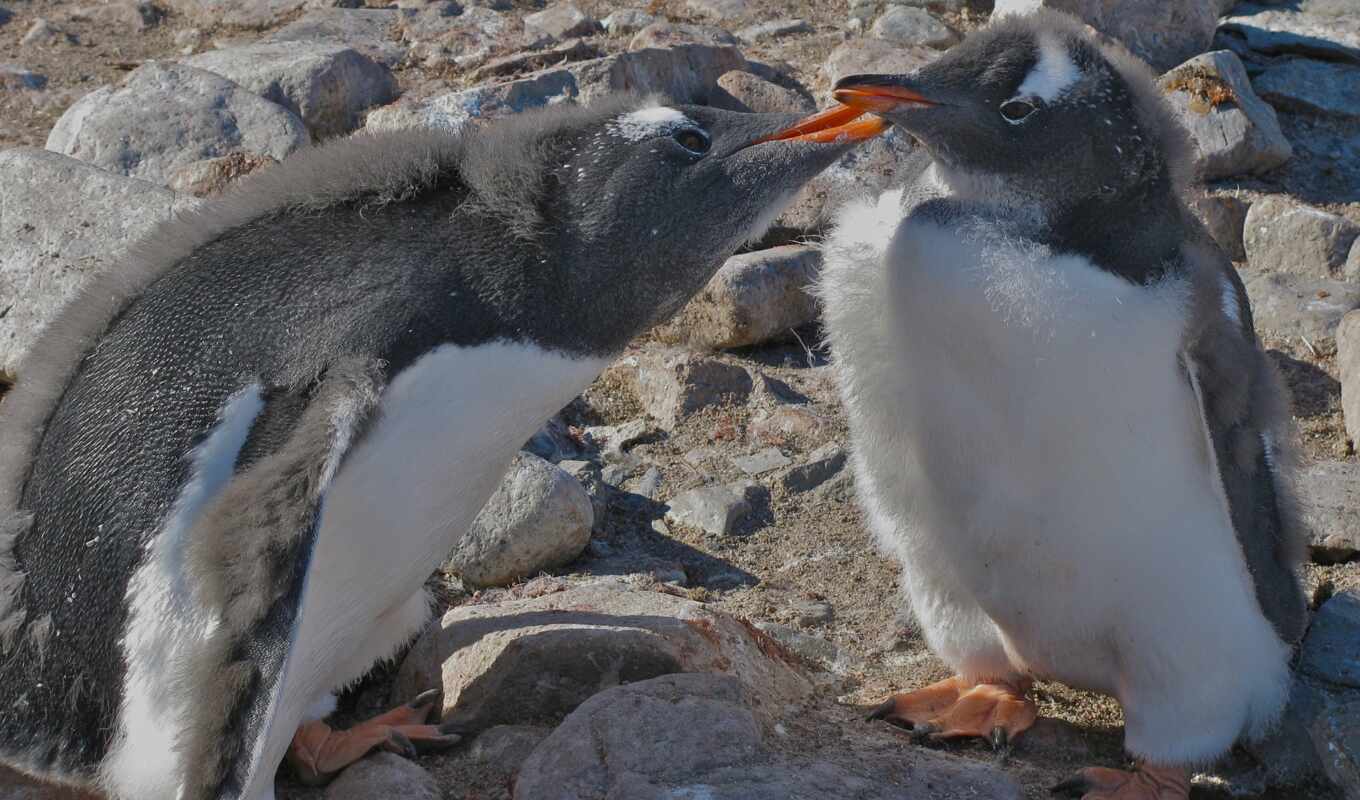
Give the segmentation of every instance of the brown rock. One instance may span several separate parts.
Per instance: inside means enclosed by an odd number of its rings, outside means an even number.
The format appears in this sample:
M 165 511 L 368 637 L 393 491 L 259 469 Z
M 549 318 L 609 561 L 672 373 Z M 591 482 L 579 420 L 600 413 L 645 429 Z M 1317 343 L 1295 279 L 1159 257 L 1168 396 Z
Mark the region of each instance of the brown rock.
M 815 109 L 815 103 L 796 91 L 781 86 L 745 71 L 734 70 L 724 74 L 717 81 L 718 86 L 723 92 L 713 99 L 712 104 L 719 107 L 743 112 L 766 113 L 776 112 L 797 113 L 809 112 Z
M 670 430 L 687 417 L 705 408 L 726 403 L 743 402 L 750 394 L 754 385 L 746 369 L 711 358 L 680 350 L 661 350 L 644 353 L 638 360 L 638 397 L 646 412 L 656 419 L 662 428 Z
M 221 157 L 201 160 L 178 168 L 167 181 L 167 186 L 174 191 L 200 197 L 208 197 L 219 194 L 237 179 L 278 163 L 274 158 L 268 156 L 241 151 L 236 151 Z

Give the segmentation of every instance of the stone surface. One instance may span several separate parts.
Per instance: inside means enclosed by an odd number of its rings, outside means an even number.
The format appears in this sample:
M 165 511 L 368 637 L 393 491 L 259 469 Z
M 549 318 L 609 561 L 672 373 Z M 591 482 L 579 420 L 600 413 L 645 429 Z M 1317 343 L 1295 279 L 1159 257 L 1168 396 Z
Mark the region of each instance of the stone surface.
M 84 7 L 72 13 L 72 18 L 96 22 L 108 29 L 124 31 L 143 32 L 158 26 L 165 16 L 164 9 L 149 0 L 117 0 L 103 4 Z
M 0 90 L 14 91 L 39 90 L 45 87 L 47 83 L 47 77 L 43 75 L 13 64 L 0 64 Z
M 168 5 L 173 11 L 186 17 L 196 24 L 205 25 L 219 25 L 231 28 L 259 29 L 271 26 L 309 6 L 309 0 L 168 0 Z
M 824 637 L 802 631 L 790 626 L 771 622 L 758 622 L 757 627 L 798 656 L 807 664 L 818 670 L 843 675 L 850 671 L 864 668 L 863 660 L 840 648 Z
M 473 119 L 494 119 L 530 109 L 572 100 L 580 93 L 574 75 L 564 68 L 542 72 L 521 79 L 440 95 L 416 102 L 400 102 L 375 110 L 368 115 L 366 127 L 373 130 L 384 130 L 420 126 L 457 130 Z
M 1353 0 L 1294 0 L 1288 3 L 1240 3 L 1233 10 L 1233 14 L 1222 21 L 1221 32 L 1245 49 L 1263 55 L 1300 55 L 1360 64 L 1360 16 L 1356 15 Z
M 1360 555 L 1360 464 L 1345 462 L 1319 462 L 1304 468 L 1296 482 L 1299 508 L 1310 537 L 1309 544 L 1313 561 L 1325 563 L 1344 561 Z
M 584 39 L 573 39 L 553 46 L 521 51 L 486 61 L 473 72 L 470 77 L 472 81 L 486 81 L 543 69 L 549 66 L 600 58 L 602 54 L 599 49 Z
M 750 476 L 757 476 L 789 466 L 792 462 L 779 448 L 771 446 L 750 454 L 733 458 L 732 462 L 740 470 Z
M 996 0 L 994 14 L 1025 13 L 1040 7 L 1052 8 L 1072 14 L 1101 32 L 1121 42 L 1136 55 L 1148 62 L 1158 71 L 1163 71 L 1209 49 L 1217 26 L 1218 11 L 1215 0 L 1182 0 L 1178 2 L 1146 2 L 1142 0 Z
M 815 798 L 855 798 L 859 800 L 899 800 L 903 798 L 1019 800 L 1019 788 L 997 768 L 919 749 L 843 750 L 825 747 L 812 756 L 776 754 L 766 747 L 771 726 L 764 718 L 768 712 L 739 680 L 726 675 L 670 675 L 602 692 L 576 710 L 527 760 L 516 781 L 515 800 L 574 800 L 615 798 L 633 800 L 799 800 Z
M 1231 194 L 1198 192 L 1190 200 L 1189 205 L 1204 224 L 1209 234 L 1228 257 L 1234 261 L 1245 261 L 1244 229 L 1249 203 Z
M 747 13 L 749 4 L 747 0 L 685 0 L 685 7 L 690 12 L 717 22 L 727 22 L 741 18 Z
M 61 116 L 48 137 L 46 148 L 121 174 L 163 183 L 178 168 L 201 159 L 219 157 L 238 150 L 280 160 L 309 142 L 303 122 L 291 112 L 214 73 L 187 66 L 148 62 L 134 71 L 118 87 L 102 87 L 80 99 Z
M 751 43 L 761 42 L 793 35 L 810 33 L 814 30 L 810 23 L 802 19 L 789 18 L 769 21 L 745 27 L 735 31 L 736 37 L 744 42 Z
M 685 45 L 696 45 L 714 47 L 730 46 L 738 44 L 737 38 L 725 29 L 710 25 L 675 23 L 662 20 L 645 27 L 636 33 L 629 43 L 628 50 L 635 51 L 651 48 L 667 48 Z
M 1320 683 L 1302 675 L 1295 674 L 1287 705 L 1277 725 L 1263 740 L 1242 740 L 1241 745 L 1260 766 L 1254 773 L 1242 777 L 1246 780 L 1234 781 L 1243 785 L 1247 795 L 1258 794 L 1264 786 L 1295 786 L 1316 778 L 1321 773 L 1321 764 L 1311 737 L 1311 731 L 1315 723 L 1326 708 L 1327 696 Z
M 828 85 L 833 85 L 843 77 L 858 74 L 897 74 L 910 72 L 923 66 L 938 57 L 938 51 L 924 46 L 904 46 L 878 38 L 862 38 L 848 41 L 836 47 L 827 58 L 820 69 Z
M 1360 593 L 1352 591 L 1338 594 L 1327 601 L 1316 612 L 1303 644 L 1299 668 L 1302 673 L 1336 686 L 1360 689 Z
M 153 184 L 120 176 L 46 150 L 11 149 L 0 152 L 0 283 L 0 372 L 14 374 L 19 360 L 41 330 L 87 279 L 112 267 L 127 246 L 173 214 L 176 199 L 173 193 Z
M 521 452 L 512 463 L 504 479 L 450 555 L 445 565 L 466 584 L 477 587 L 504 585 L 569 562 L 579 556 L 589 542 L 594 516 L 590 498 L 577 480 L 538 456 Z
M 1171 108 L 1190 135 L 1194 148 L 1194 163 L 1198 176 L 1207 180 L 1243 174 L 1265 172 L 1282 164 L 1292 156 L 1292 147 L 1281 130 L 1274 110 L 1256 95 L 1240 60 L 1231 51 L 1216 51 L 1194 57 L 1161 77 L 1159 84 Z
M 635 33 L 658 21 L 658 17 L 640 9 L 622 9 L 613 12 L 604 18 L 601 23 L 606 32 L 612 35 L 623 35 Z
M 1360 695 L 1345 702 L 1332 707 L 1315 722 L 1311 731 L 1316 749 L 1325 773 L 1332 782 L 1342 790 L 1347 800 L 1360 800 Z
M 263 41 L 301 41 L 337 44 L 352 47 L 375 61 L 391 67 L 401 62 L 406 53 L 406 47 L 395 36 L 402 16 L 398 9 L 363 8 L 350 9 L 334 8 L 315 8 L 266 37 Z
M 421 637 L 401 666 L 392 691 L 395 703 L 422 690 L 443 685 L 444 719 L 476 728 L 508 724 L 553 724 L 589 697 L 609 687 L 678 672 L 722 672 L 742 680 L 771 712 L 808 697 L 812 687 L 790 657 L 773 641 L 743 622 L 700 603 L 659 591 L 629 589 L 621 581 L 601 581 L 535 598 L 453 608 Z
M 736 533 L 752 512 L 752 495 L 759 488 L 751 484 L 714 484 L 689 490 L 671 499 L 666 514 L 667 522 L 697 529 L 714 536 L 726 536 Z
M 542 11 L 527 15 L 523 20 L 526 33 L 546 37 L 554 40 L 580 36 L 587 36 L 597 31 L 597 22 L 578 8 L 574 3 L 564 2 L 550 6 Z
M 913 45 L 944 49 L 958 42 L 960 38 L 955 32 L 924 9 L 892 5 L 874 23 L 870 31 L 873 36 L 896 45 L 913 46 Z
M 1306 59 L 1290 59 L 1270 66 L 1252 82 L 1260 96 L 1278 109 L 1291 111 L 1330 115 L 1350 120 L 1360 119 L 1360 66 L 1325 62 Z
M 1347 281 L 1360 282 L 1360 236 L 1352 245 L 1347 259 L 1343 268 L 1343 276 Z
M 723 74 L 717 81 L 718 88 L 723 90 L 712 99 L 712 104 L 721 108 L 749 113 L 767 113 L 774 112 L 797 113 L 810 112 L 815 109 L 815 102 L 796 91 L 779 85 L 746 71 L 735 70 Z
M 817 303 L 808 290 L 815 282 L 821 266 L 820 250 L 808 246 L 790 245 L 733 256 L 728 259 L 703 289 L 666 324 L 658 329 L 657 335 L 665 343 L 685 343 L 694 348 L 722 349 L 754 345 L 786 335 L 788 331 L 814 321 L 817 316 Z
M 1349 436 L 1356 445 L 1360 447 L 1360 311 L 1354 311 L 1345 315 L 1340 323 L 1337 334 L 1338 353 L 1337 358 L 1341 387 L 1341 402 L 1346 429 Z
M 508 773 L 515 773 L 538 745 L 552 732 L 549 727 L 530 725 L 496 725 L 478 734 L 469 747 L 469 756 L 476 762 L 489 765 Z
M 749 396 L 753 386 L 749 373 L 743 368 L 714 359 L 679 350 L 660 350 L 646 352 L 639 360 L 637 378 L 639 399 L 645 411 L 665 429 L 670 430 L 683 419 L 703 409 L 720 404 L 742 402 Z
M 1347 312 L 1360 307 L 1360 286 L 1340 281 L 1295 275 L 1263 273 L 1252 270 L 1240 270 L 1246 286 L 1258 332 L 1283 337 L 1304 336 L 1316 345 L 1322 340 L 1334 337 L 1341 319 Z
M 173 191 L 198 197 L 207 197 L 219 194 L 240 178 L 278 163 L 275 159 L 265 156 L 237 151 L 225 156 L 193 162 L 174 171 L 167 182 L 167 186 Z
M 782 446 L 794 441 L 813 438 L 827 426 L 827 419 L 805 407 L 797 405 L 781 405 L 754 417 L 748 426 L 748 435 L 751 441 Z
M 404 800 L 439 800 L 441 794 L 439 785 L 433 775 L 412 761 L 392 753 L 375 752 L 344 770 L 326 789 L 324 795 L 325 800 L 384 800 L 400 798 Z
M 349 133 L 361 125 L 363 111 L 373 106 L 389 103 L 397 97 L 397 81 L 391 71 L 351 48 L 341 45 L 313 42 L 275 42 L 249 45 L 204 53 L 186 60 L 186 64 L 221 75 L 259 95 L 288 109 L 301 118 L 314 138 L 322 139 Z
M 1244 228 L 1244 244 L 1248 262 L 1253 269 L 1287 273 L 1318 278 L 1340 278 L 1351 247 L 1360 235 L 1360 226 L 1338 215 L 1297 203 L 1285 197 L 1271 196 L 1254 201 L 1246 216 Z
M 807 460 L 784 474 L 780 480 L 786 490 L 792 492 L 802 492 L 816 489 L 834 477 L 844 469 L 847 459 L 847 452 L 838 444 L 833 442 L 822 446 L 808 456 Z

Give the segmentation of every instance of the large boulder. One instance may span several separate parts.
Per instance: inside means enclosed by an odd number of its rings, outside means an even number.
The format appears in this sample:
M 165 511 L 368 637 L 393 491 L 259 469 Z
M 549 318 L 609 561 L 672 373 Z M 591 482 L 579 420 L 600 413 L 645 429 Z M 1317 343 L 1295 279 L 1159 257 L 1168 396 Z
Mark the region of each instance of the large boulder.
M 196 25 L 210 26 L 217 25 L 233 28 L 259 29 L 272 26 L 312 4 L 312 0 L 168 0 L 169 7 L 177 13 L 186 17 Z
M 345 769 L 325 790 L 324 800 L 383 800 L 400 798 L 404 800 L 439 800 L 441 795 L 439 783 L 429 772 L 409 759 L 387 752 L 375 752 Z
M 871 27 L 871 34 L 877 38 L 901 46 L 924 46 L 939 49 L 945 49 L 958 42 L 960 38 L 955 32 L 923 8 L 890 5 Z
M 1267 101 L 1278 109 L 1329 115 L 1352 121 L 1360 119 L 1360 66 L 1303 59 L 1289 59 L 1270 66 L 1252 81 L 1256 91 Z
M 1246 216 L 1244 228 L 1244 242 L 1247 259 L 1253 269 L 1293 274 L 1315 278 L 1342 278 L 1350 249 L 1360 235 L 1360 226 L 1342 216 L 1301 204 L 1282 196 L 1270 196 L 1253 202 Z
M 420 126 L 456 130 L 475 119 L 493 119 L 540 107 L 573 100 L 579 92 L 574 76 L 565 69 L 543 71 L 521 79 L 442 94 L 421 100 L 401 101 L 371 112 L 365 125 L 370 130 L 384 130 Z
M 214 73 L 192 67 L 152 61 L 136 69 L 118 86 L 105 86 L 81 98 L 62 115 L 47 138 L 46 148 L 117 173 L 159 183 L 166 183 L 177 168 L 202 159 L 218 157 L 239 150 L 280 160 L 310 142 L 305 126 L 295 114 Z
M 280 28 L 262 40 L 268 42 L 312 42 L 334 44 L 351 47 L 376 61 L 389 67 L 399 64 L 406 55 L 407 47 L 397 34 L 400 24 L 407 16 L 398 8 L 313 8 L 295 20 Z
M 1335 336 L 1342 317 L 1348 312 L 1360 307 L 1360 286 L 1342 281 L 1297 275 L 1262 272 L 1243 269 L 1241 273 L 1249 297 L 1257 332 L 1279 338 L 1304 337 L 1316 345 Z
M 922 45 L 904 46 L 878 37 L 852 39 L 836 47 L 822 64 L 820 71 L 829 86 L 833 86 L 840 79 L 851 75 L 873 73 L 907 73 L 919 68 L 938 57 L 939 51 Z
M 1297 55 L 1360 64 L 1360 19 L 1352 0 L 1294 0 L 1288 3 L 1266 2 L 1237 4 L 1221 23 L 1220 38 L 1224 44 L 1255 56 Z
M 1210 48 L 1217 25 L 1218 12 L 1215 0 L 1179 0 L 1175 2 L 1148 2 L 1144 0 L 996 0 L 994 14 L 1025 14 L 1040 8 L 1051 8 L 1074 15 L 1099 31 L 1119 41 L 1159 71 L 1164 71 Z
M 1207 180 L 1243 174 L 1265 172 L 1287 161 L 1292 154 L 1292 147 L 1281 130 L 1274 110 L 1256 95 L 1240 60 L 1231 51 L 1216 51 L 1197 56 L 1164 75 L 1159 82 L 1168 103 L 1190 135 L 1194 146 L 1194 161 L 1198 176 Z

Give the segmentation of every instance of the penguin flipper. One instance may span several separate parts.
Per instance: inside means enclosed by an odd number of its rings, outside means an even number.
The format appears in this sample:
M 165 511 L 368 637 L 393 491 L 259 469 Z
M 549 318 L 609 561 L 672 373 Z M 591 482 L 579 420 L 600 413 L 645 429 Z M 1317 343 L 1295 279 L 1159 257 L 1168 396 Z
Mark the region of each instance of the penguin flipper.
M 197 710 L 183 734 L 181 759 L 187 770 L 183 796 L 187 800 L 243 797 L 255 785 L 271 786 L 277 763 L 266 763 L 266 743 L 281 735 L 273 719 L 298 622 L 300 600 L 308 572 L 324 492 L 352 444 L 360 438 L 378 403 L 383 381 L 382 362 L 355 357 L 332 365 L 308 387 L 271 393 L 232 480 L 203 512 L 190 539 L 187 561 L 203 606 L 216 611 L 219 621 L 204 645 L 176 674 Z

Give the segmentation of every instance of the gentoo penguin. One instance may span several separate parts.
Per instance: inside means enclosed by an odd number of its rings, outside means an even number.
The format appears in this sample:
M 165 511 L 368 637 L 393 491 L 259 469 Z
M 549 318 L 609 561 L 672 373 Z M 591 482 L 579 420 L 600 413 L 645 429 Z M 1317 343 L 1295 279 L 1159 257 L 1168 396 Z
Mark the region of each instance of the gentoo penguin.
M 675 311 L 739 245 L 757 235 L 800 186 L 859 140 L 887 127 L 877 119 L 785 133 L 795 116 L 741 114 L 632 99 L 523 116 L 468 135 L 426 131 L 365 135 L 299 154 L 206 208 L 159 230 L 124 265 L 83 292 L 38 342 L 0 410 L 0 756 L 22 771 L 131 800 L 272 798 L 275 768 L 286 755 L 306 778 L 321 780 L 376 746 L 445 745 L 453 736 L 428 722 L 429 696 L 344 732 L 324 724 L 334 695 L 421 630 L 431 610 L 423 584 L 492 493 L 515 451 L 545 419 L 577 395 L 631 338 Z
M 906 187 L 844 209 L 828 242 L 820 293 L 850 425 L 859 498 L 878 542 L 902 563 L 901 589 L 927 643 L 958 675 L 892 698 L 872 714 L 944 736 L 984 736 L 1001 745 L 1034 723 L 1037 708 L 1026 694 L 1033 678 L 1049 679 L 1113 695 L 1124 707 L 1126 748 L 1138 762 L 1134 772 L 1090 768 L 1059 787 L 1094 800 L 1186 799 L 1191 766 L 1212 761 L 1242 736 L 1258 736 L 1274 722 L 1287 695 L 1291 648 L 1305 625 L 1306 607 L 1297 574 L 1300 530 L 1290 509 L 1285 451 L 1291 433 L 1281 384 L 1257 341 L 1243 284 L 1181 200 L 1187 145 L 1156 95 L 1149 70 L 1123 51 L 1095 43 L 1072 19 L 1052 12 L 998 20 L 912 75 L 845 77 L 834 88 L 838 101 L 883 115 L 923 144 Z

